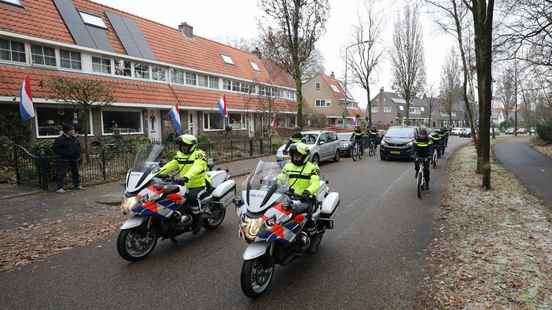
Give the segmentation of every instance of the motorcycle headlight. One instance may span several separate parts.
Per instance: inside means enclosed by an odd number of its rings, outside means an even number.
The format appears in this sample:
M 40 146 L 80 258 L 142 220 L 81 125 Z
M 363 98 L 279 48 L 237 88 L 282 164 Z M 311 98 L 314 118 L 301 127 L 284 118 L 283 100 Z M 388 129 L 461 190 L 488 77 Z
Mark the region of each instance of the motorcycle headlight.
M 261 218 L 253 219 L 246 217 L 245 217 L 241 225 L 243 234 L 246 240 L 251 241 L 253 241 L 259 232 L 263 224 L 263 219 Z
M 133 213 L 132 212 L 132 210 L 140 204 L 140 200 L 135 196 L 131 197 L 130 197 L 123 199 L 123 200 L 120 207 L 123 214 Z

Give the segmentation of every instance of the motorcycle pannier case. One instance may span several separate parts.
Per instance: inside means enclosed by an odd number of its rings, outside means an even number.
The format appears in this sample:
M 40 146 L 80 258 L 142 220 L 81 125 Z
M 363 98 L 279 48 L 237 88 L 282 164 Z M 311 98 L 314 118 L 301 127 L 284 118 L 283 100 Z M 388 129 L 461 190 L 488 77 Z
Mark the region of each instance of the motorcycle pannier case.
M 220 203 L 225 207 L 226 207 L 232 203 L 233 203 L 235 188 L 236 189 L 235 181 L 233 180 L 227 180 L 215 188 L 215 189 L 212 194 L 213 200 L 215 202 Z
M 321 215 L 320 213 L 321 218 L 331 218 L 333 215 L 339 204 L 339 193 L 335 192 L 330 192 L 325 198 L 322 203 L 321 210 Z

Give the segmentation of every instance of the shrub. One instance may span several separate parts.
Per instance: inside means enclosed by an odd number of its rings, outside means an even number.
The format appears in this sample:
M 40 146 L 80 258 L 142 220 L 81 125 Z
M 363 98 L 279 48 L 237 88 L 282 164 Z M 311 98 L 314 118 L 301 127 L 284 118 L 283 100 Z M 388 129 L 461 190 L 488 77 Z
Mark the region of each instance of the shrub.
M 38 156 L 55 156 L 53 149 L 54 140 L 37 140 L 31 147 L 31 153 Z
M 198 136 L 198 143 L 201 144 L 208 144 L 210 140 L 209 141 L 209 137 L 208 134 L 204 133 L 203 133 Z
M 513 125 L 511 121 L 510 120 L 506 120 L 502 122 L 499 125 L 499 129 L 502 131 L 504 131 L 509 128 L 513 127 Z
M 552 121 L 547 121 L 542 123 L 536 125 L 536 127 L 537 133 L 540 139 L 544 140 L 548 143 L 552 143 Z

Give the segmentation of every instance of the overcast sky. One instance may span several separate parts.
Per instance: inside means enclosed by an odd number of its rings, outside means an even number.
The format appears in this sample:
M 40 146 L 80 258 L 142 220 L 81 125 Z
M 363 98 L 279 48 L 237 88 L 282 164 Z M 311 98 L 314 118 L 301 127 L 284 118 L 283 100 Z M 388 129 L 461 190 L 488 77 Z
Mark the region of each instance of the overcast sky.
M 257 0 L 238 0 L 231 1 L 221 0 L 182 1 L 166 0 L 94 0 L 96 1 L 155 21 L 176 28 L 179 23 L 185 21 L 194 26 L 194 33 L 200 36 L 224 42 L 229 38 L 254 38 L 258 36 L 259 31 L 257 22 L 262 13 L 259 9 Z M 327 31 L 318 44 L 318 48 L 322 52 L 326 69 L 328 74 L 333 70 L 338 77 L 344 77 L 344 47 L 350 40 L 353 25 L 359 10 L 364 10 L 366 0 L 329 0 L 331 7 L 329 20 L 326 26 Z M 432 84 L 438 87 L 442 63 L 447 53 L 454 45 L 454 40 L 449 36 L 441 32 L 434 23 L 434 16 L 426 13 L 424 8 L 421 16 L 424 35 L 426 69 L 428 84 Z M 382 45 L 385 50 L 385 62 L 380 66 L 375 80 L 371 87 L 372 99 L 382 87 L 390 91 L 392 84 L 392 79 L 388 52 L 392 47 L 392 41 L 393 23 L 403 6 L 403 1 L 376 0 L 376 7 L 381 13 L 384 18 L 384 25 Z M 350 90 L 361 106 L 366 106 L 367 101 L 365 92 L 357 87 L 351 86 Z

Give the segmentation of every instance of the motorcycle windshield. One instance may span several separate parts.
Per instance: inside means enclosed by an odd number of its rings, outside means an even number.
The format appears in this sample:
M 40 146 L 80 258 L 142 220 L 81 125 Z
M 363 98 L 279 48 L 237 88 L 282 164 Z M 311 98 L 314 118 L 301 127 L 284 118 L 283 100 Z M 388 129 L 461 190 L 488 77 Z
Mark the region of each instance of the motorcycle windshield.
M 156 168 L 159 166 L 159 158 L 164 149 L 164 146 L 160 144 L 150 144 L 146 146 L 136 154 L 133 168 L 131 169 L 134 171 L 144 171 Z
M 272 188 L 283 188 L 287 186 L 287 178 L 283 176 L 278 177 L 281 171 L 280 163 L 269 161 L 259 161 L 253 173 L 249 177 L 247 186 L 249 190 L 257 190 L 268 191 Z

